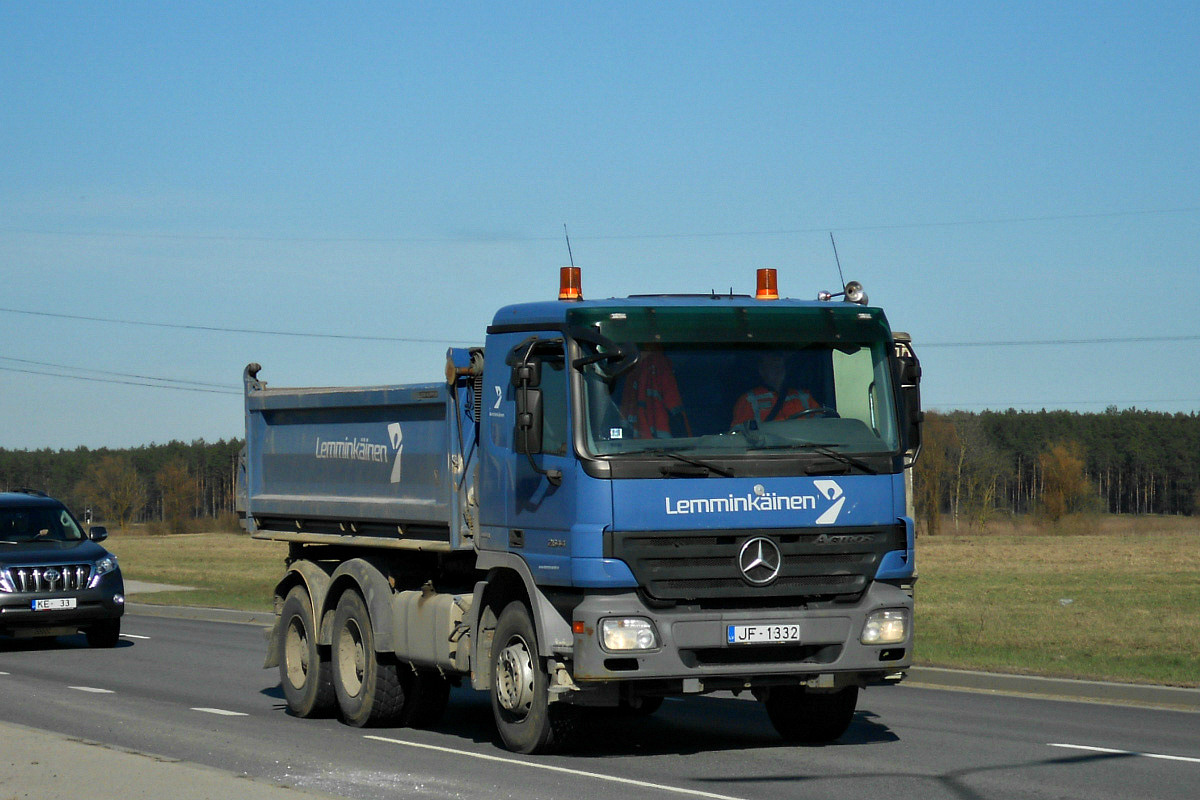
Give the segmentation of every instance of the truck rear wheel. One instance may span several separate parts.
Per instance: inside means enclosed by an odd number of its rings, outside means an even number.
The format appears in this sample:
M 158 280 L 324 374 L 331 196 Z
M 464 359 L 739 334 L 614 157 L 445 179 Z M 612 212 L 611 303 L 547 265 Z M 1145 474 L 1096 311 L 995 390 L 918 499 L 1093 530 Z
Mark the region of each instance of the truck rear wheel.
M 310 596 L 301 585 L 290 590 L 283 604 L 281 614 L 282 637 L 279 667 L 281 683 L 287 704 L 292 713 L 302 718 L 325 715 L 332 711 L 336 703 L 328 652 L 319 645 Z
M 858 696 L 858 687 L 852 686 L 830 693 L 814 693 L 801 686 L 772 687 L 765 701 L 766 710 L 776 730 L 788 741 L 813 744 L 833 742 L 844 733 L 852 720 Z
M 355 591 L 347 591 L 342 596 L 335 610 L 332 661 L 333 682 L 338 705 L 345 723 L 358 727 L 376 726 L 389 723 L 397 718 L 404 706 L 404 693 L 399 677 L 399 666 L 393 657 L 376 653 L 374 647 L 374 635 L 368 611 L 362 597 Z
M 548 703 L 548 676 L 541 667 L 535 631 L 529 611 L 522 601 L 513 601 L 499 615 L 493 641 L 491 699 L 496 726 L 504 744 L 511 751 L 528 754 L 548 752 L 564 746 L 573 728 L 576 709 L 560 703 Z

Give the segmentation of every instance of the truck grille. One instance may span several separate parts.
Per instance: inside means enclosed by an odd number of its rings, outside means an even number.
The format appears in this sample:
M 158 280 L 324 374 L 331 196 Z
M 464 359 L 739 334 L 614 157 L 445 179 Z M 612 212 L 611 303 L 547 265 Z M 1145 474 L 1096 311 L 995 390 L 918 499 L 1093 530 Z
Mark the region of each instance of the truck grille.
M 904 525 L 829 529 L 754 529 L 727 531 L 609 532 L 605 540 L 605 556 L 625 560 L 645 593 L 654 599 L 670 601 L 694 601 L 719 605 L 721 601 L 805 601 L 858 595 L 869 586 L 885 553 L 908 548 Z M 766 583 L 756 584 L 744 575 L 738 561 L 744 544 L 758 537 L 766 538 L 779 549 L 779 573 Z
M 92 569 L 91 565 L 70 564 L 66 565 L 33 566 L 10 567 L 6 571 L 16 592 L 27 593 L 46 593 L 81 590 L 86 588 L 90 579 Z

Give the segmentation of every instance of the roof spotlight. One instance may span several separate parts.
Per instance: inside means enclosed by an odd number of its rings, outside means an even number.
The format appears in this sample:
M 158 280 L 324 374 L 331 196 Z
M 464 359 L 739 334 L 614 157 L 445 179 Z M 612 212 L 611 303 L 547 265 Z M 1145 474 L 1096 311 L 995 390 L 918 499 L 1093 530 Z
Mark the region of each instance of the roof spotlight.
M 861 284 L 856 281 L 851 281 L 846 283 L 843 292 L 833 293 L 826 291 L 820 291 L 817 297 L 818 301 L 825 302 L 829 301 L 837 297 L 843 297 L 845 301 L 862 305 L 868 304 L 868 298 Z

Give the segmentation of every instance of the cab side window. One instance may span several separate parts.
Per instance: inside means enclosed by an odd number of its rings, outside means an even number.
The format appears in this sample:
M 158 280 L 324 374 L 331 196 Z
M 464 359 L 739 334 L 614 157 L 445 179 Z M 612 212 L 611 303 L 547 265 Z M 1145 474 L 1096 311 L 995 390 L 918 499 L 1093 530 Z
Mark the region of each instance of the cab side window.
M 567 373 L 563 352 L 561 348 L 554 351 L 541 353 L 542 362 L 541 381 L 543 417 L 543 432 L 542 449 L 545 454 L 563 456 L 567 455 L 569 436 L 567 392 Z

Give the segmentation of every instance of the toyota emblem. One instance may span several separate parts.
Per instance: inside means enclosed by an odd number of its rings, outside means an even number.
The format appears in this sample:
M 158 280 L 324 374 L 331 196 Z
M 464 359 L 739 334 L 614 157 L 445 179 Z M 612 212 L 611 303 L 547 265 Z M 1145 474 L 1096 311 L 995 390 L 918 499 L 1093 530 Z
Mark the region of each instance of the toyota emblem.
M 57 568 L 53 567 L 48 567 L 42 571 L 42 578 L 48 582 L 53 583 L 59 580 L 61 573 Z
M 765 537 L 756 537 L 746 541 L 741 547 L 738 557 L 738 566 L 745 580 L 753 586 L 765 586 L 773 582 L 779 575 L 782 561 L 782 556 L 778 546 L 772 539 Z

